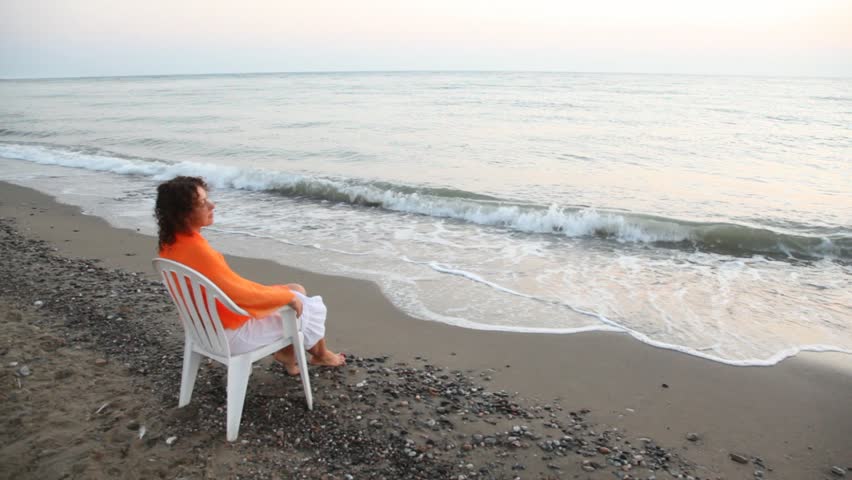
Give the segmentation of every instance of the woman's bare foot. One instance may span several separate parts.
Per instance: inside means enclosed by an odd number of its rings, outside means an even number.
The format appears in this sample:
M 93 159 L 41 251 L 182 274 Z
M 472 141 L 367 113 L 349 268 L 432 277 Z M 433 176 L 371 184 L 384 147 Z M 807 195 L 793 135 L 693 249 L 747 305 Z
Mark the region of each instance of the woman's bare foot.
M 335 353 L 330 350 L 325 349 L 321 355 L 312 355 L 308 363 L 315 366 L 324 366 L 335 367 L 345 365 L 345 355 L 341 354 Z
M 345 355 L 335 353 L 327 348 L 325 338 L 321 338 L 315 345 L 307 350 L 312 356 L 308 362 L 309 364 L 317 366 L 326 366 L 335 367 L 345 365 Z
M 293 376 L 298 376 L 300 373 L 292 346 L 291 346 L 275 352 L 273 356 L 276 361 L 284 367 L 288 375 Z

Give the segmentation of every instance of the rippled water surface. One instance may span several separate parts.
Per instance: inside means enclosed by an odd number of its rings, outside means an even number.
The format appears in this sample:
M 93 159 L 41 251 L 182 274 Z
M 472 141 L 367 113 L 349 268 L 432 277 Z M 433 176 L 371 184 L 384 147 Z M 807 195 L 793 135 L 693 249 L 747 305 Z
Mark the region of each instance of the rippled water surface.
M 565 333 L 587 330 L 623 331 L 644 342 L 734 364 L 771 364 L 802 349 L 852 351 L 852 80 L 641 75 L 509 73 L 372 73 L 193 76 L 15 81 L 0 81 L 0 179 L 44 189 L 118 224 L 154 232 L 150 214 L 155 183 L 177 174 L 203 175 L 215 188 L 211 196 L 218 200 L 217 223 L 208 234 L 220 248 L 315 270 L 375 280 L 397 305 L 422 318 L 476 328 Z

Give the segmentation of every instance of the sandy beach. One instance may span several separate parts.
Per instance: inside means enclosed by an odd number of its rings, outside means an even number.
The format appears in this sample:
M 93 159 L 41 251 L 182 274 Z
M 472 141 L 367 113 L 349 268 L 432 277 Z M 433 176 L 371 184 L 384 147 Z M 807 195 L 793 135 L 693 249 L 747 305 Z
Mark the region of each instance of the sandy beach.
M 288 378 L 270 358 L 255 369 L 249 388 L 239 440 L 229 445 L 224 434 L 224 369 L 212 364 L 202 369 L 190 407 L 176 409 L 183 335 L 175 313 L 150 267 L 156 242 L 152 237 L 117 228 L 30 189 L 0 182 L 0 275 L 0 321 L 3 325 L 0 347 L 4 373 L 0 414 L 0 478 L 22 478 L 642 478 L 808 479 L 839 478 L 852 464 L 852 361 L 842 354 L 802 354 L 771 367 L 734 367 L 648 346 L 622 334 L 589 333 L 566 335 L 523 334 L 467 330 L 409 317 L 386 300 L 376 285 L 365 281 L 314 274 L 258 259 L 229 258 L 230 265 L 244 276 L 266 283 L 299 282 L 329 305 L 328 339 L 331 346 L 351 356 L 347 368 L 312 370 L 316 407 L 307 413 L 298 381 Z

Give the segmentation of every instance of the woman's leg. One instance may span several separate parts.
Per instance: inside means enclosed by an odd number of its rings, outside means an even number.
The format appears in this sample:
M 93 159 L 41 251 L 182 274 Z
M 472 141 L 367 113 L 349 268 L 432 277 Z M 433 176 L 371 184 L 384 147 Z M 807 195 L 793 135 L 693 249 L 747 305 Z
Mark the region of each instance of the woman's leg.
M 294 350 L 292 345 L 290 345 L 276 352 L 273 356 L 276 361 L 284 366 L 287 373 L 292 376 L 297 376 L 300 372 L 295 356 Z
M 336 353 L 327 348 L 325 339 L 321 338 L 314 346 L 307 350 L 311 355 L 309 363 L 316 366 L 332 366 L 330 367 L 340 366 L 345 364 L 345 355 Z M 294 376 L 299 375 L 299 368 L 296 361 L 294 350 L 292 344 L 274 353 L 275 360 L 282 364 L 289 375 Z
M 309 362 L 313 365 L 322 366 L 339 366 L 345 364 L 345 356 L 334 352 L 327 348 L 325 339 L 321 338 L 315 345 L 308 350 L 312 357 Z M 277 351 L 274 358 L 284 365 L 289 375 L 299 375 L 299 370 L 296 362 L 295 353 L 292 345 Z M 306 290 L 301 284 L 286 284 L 292 290 L 307 296 Z
M 309 361 L 310 365 L 327 366 L 340 366 L 345 364 L 345 355 L 333 352 L 326 347 L 326 342 L 324 338 L 322 338 L 312 347 L 307 351 L 313 356 Z

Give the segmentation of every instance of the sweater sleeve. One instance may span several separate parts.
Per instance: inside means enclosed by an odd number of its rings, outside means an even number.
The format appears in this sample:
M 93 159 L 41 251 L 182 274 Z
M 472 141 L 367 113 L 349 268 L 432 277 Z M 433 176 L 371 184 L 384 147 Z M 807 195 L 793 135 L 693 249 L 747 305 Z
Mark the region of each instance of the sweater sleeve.
M 199 234 L 192 235 L 180 235 L 175 243 L 160 252 L 161 256 L 178 262 L 188 266 L 201 273 L 221 289 L 229 298 L 255 318 L 263 317 L 290 303 L 294 297 L 293 291 L 283 285 L 276 285 L 268 286 L 243 278 L 231 269 L 225 260 L 223 255 L 211 247 L 207 241 Z
M 291 302 L 294 297 L 293 291 L 283 285 L 276 285 L 268 286 L 243 278 L 231 269 L 221 254 L 205 243 L 206 249 L 205 254 L 209 256 L 209 264 L 212 268 L 208 278 L 221 289 L 229 298 L 256 318 L 262 317 Z

